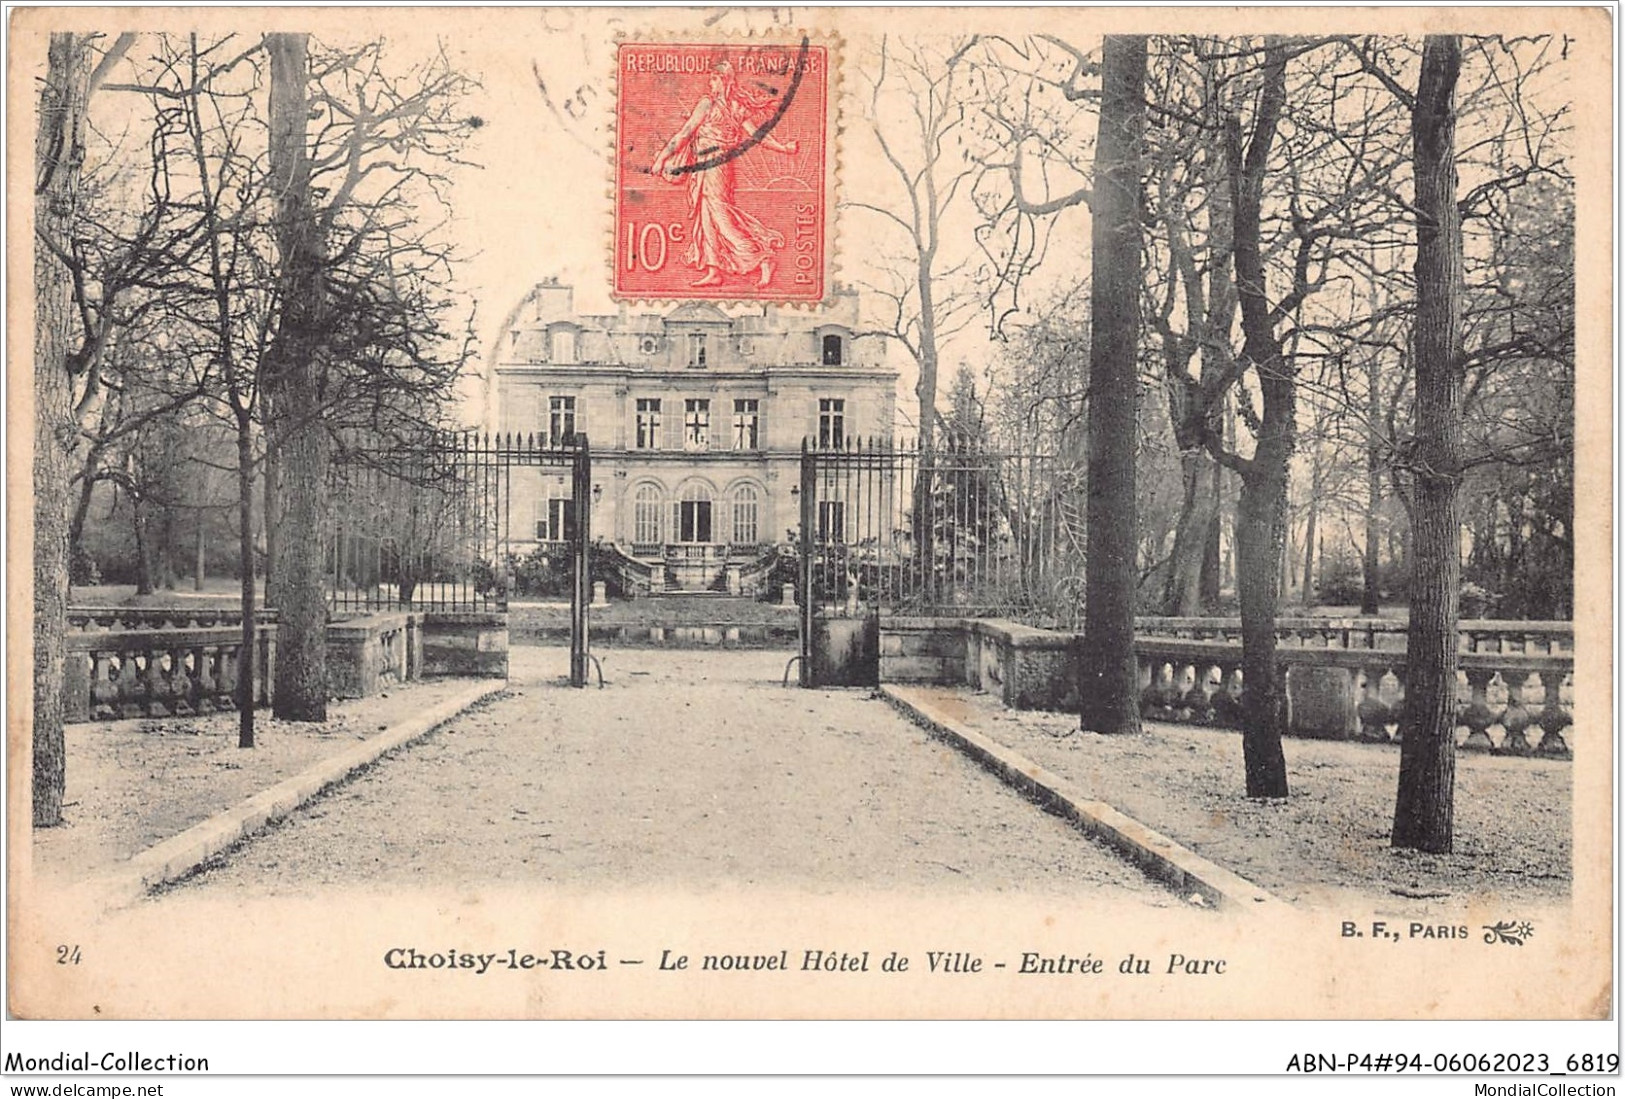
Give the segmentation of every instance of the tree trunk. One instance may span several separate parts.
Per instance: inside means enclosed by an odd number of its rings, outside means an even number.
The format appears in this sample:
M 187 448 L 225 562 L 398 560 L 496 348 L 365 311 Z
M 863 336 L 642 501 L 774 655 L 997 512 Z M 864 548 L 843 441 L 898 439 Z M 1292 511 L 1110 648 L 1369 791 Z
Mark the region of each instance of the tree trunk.
M 1316 601 L 1316 589 L 1314 577 L 1319 495 L 1321 490 L 1320 468 L 1317 460 L 1311 464 L 1311 489 L 1306 520 L 1305 543 L 1301 592 L 1304 609 L 1312 608 Z
M 1268 298 L 1261 238 L 1261 211 L 1264 176 L 1285 96 L 1286 48 L 1274 39 L 1266 45 L 1264 82 L 1260 92 L 1251 139 L 1243 150 L 1239 120 L 1232 120 L 1228 131 L 1234 226 L 1234 260 L 1244 342 L 1242 353 L 1257 375 L 1262 404 L 1252 459 L 1232 462 L 1243 480 L 1236 516 L 1237 576 L 1243 639 L 1243 752 L 1248 796 L 1282 798 L 1289 794 L 1281 740 L 1285 713 L 1283 684 L 1277 675 L 1275 625 L 1286 536 L 1286 498 L 1295 427 L 1295 377 L 1275 331 L 1275 310 Z
M 194 555 L 194 592 L 204 592 L 206 568 L 206 512 L 200 508 L 196 513 L 196 524 Z
M 1208 180 L 1209 216 L 1208 317 L 1203 329 L 1202 355 L 1205 400 L 1206 432 L 1234 433 L 1229 382 L 1222 387 L 1208 381 L 1209 377 L 1223 378 L 1231 369 L 1230 336 L 1234 326 L 1238 302 L 1234 273 L 1234 216 L 1230 158 L 1220 123 L 1224 93 L 1211 65 L 1204 75 L 1204 97 L 1213 134 L 1204 147 L 1203 162 Z M 1199 585 L 1199 601 L 1202 612 L 1214 612 L 1221 601 L 1227 568 L 1223 553 L 1223 526 L 1226 509 L 1226 479 L 1223 465 L 1211 461 L 1211 507 Z
M 1213 546 L 1214 522 L 1219 507 L 1212 472 L 1218 466 L 1204 448 L 1184 450 L 1181 455 L 1183 490 L 1182 506 L 1176 528 L 1162 610 L 1163 615 L 1179 617 L 1198 616 L 1204 605 L 1203 583 L 1209 566 L 1208 558 Z
M 297 532 L 297 537 L 276 540 L 275 573 L 269 582 L 278 602 L 278 648 L 273 708 L 278 719 L 324 722 L 327 704 L 325 550 L 330 528 L 326 509 L 331 445 L 319 415 L 327 312 L 323 246 L 311 202 L 306 130 L 308 112 L 306 34 L 270 34 L 266 39 L 271 65 L 269 132 L 270 175 L 279 198 L 276 230 L 281 262 L 282 308 L 277 337 L 268 355 L 266 385 L 274 417 L 270 433 L 276 444 L 278 527 Z
M 1282 552 L 1278 557 L 1279 569 L 1277 594 L 1287 593 L 1298 586 L 1296 546 L 1291 538 L 1292 522 L 1286 521 Z
M 160 505 L 158 528 L 159 540 L 155 557 L 156 566 L 154 578 L 155 586 L 170 591 L 175 590 L 177 570 L 175 562 L 175 510 L 171 505 L 165 503 Z
M 1090 381 L 1088 413 L 1088 475 L 1084 634 L 1080 656 L 1081 728 L 1103 733 L 1140 732 L 1138 669 L 1132 641 L 1136 586 L 1137 511 L 1135 466 L 1138 426 L 1138 301 L 1141 279 L 1141 174 L 1147 46 L 1146 37 L 1112 35 L 1105 38 L 1102 75 L 1103 92 L 1097 145 L 1095 199 L 1092 209 L 1092 255 Z
M 1243 642 L 1243 746 L 1246 789 L 1248 797 L 1286 797 L 1288 792 L 1282 740 L 1285 724 L 1284 686 L 1277 668 L 1275 618 L 1279 592 L 1279 561 L 1284 557 L 1286 484 L 1283 463 L 1272 463 L 1243 478 L 1236 518 L 1237 574 Z
M 1381 409 L 1378 357 L 1374 354 L 1367 360 L 1367 394 L 1366 502 L 1364 520 L 1363 588 L 1361 608 L 1361 615 L 1374 616 L 1380 612 L 1380 544 L 1381 470 L 1382 458 L 1378 426 Z
M 1205 614 L 1216 610 L 1221 598 L 1222 584 L 1222 516 L 1224 487 L 1223 466 L 1213 462 L 1211 496 L 1214 505 L 1210 517 L 1205 543 L 1200 582 L 1200 607 Z
M 1400 770 L 1392 846 L 1442 854 L 1452 851 L 1461 522 L 1459 492 L 1462 473 L 1462 235 L 1456 192 L 1454 89 L 1462 61 L 1458 36 L 1431 35 L 1426 38 L 1413 116 L 1417 224 L 1415 362 L 1416 398 L 1414 545 Z
M 135 544 L 137 563 L 137 576 L 136 593 L 139 597 L 152 595 L 155 590 L 155 568 L 150 523 L 145 502 L 132 493 L 131 498 L 132 531 Z
M 62 690 L 66 657 L 67 606 L 69 595 L 69 501 L 75 431 L 67 356 L 74 327 L 70 273 L 38 239 L 34 245 L 34 317 L 33 590 L 32 824 L 39 828 L 61 823 L 65 776 Z M 88 37 L 58 32 L 50 36 L 46 76 L 40 91 L 36 144 L 35 233 L 63 245 L 69 239 L 76 210 L 83 157 L 83 124 L 88 92 Z
M 269 394 L 261 394 L 261 413 L 263 424 L 264 455 L 261 479 L 262 519 L 264 534 L 264 574 L 266 578 L 265 603 L 269 608 L 281 604 L 275 586 L 281 579 L 281 570 L 278 565 L 280 538 L 278 532 L 280 521 L 279 493 L 280 489 L 280 467 L 278 446 L 272 431 L 276 420 L 273 401 Z
M 934 440 L 939 366 L 935 327 L 932 257 L 923 253 L 918 264 L 917 285 L 920 301 L 919 375 L 916 386 L 920 441 L 927 446 Z
M 1239 489 L 1233 479 L 1226 481 L 1220 476 L 1220 484 L 1224 487 L 1221 495 L 1218 520 L 1221 530 L 1220 590 L 1229 587 L 1232 591 L 1237 590 L 1236 544 L 1236 517 L 1238 509 Z M 1223 412 L 1223 423 L 1222 450 L 1234 452 L 1236 444 L 1235 412 L 1231 402 L 1227 397 Z
M 254 710 L 255 690 L 255 663 L 253 656 L 256 642 L 253 515 L 254 498 L 252 424 L 245 399 L 234 393 L 237 419 L 237 460 L 241 628 L 240 649 L 237 667 L 237 703 L 239 719 L 239 748 L 250 749 L 255 746 Z
M 101 444 L 93 444 L 81 468 L 81 475 L 69 523 L 69 546 L 70 558 L 80 553 L 85 524 L 94 498 L 94 490 L 97 482 L 93 472 L 99 467 L 103 451 Z

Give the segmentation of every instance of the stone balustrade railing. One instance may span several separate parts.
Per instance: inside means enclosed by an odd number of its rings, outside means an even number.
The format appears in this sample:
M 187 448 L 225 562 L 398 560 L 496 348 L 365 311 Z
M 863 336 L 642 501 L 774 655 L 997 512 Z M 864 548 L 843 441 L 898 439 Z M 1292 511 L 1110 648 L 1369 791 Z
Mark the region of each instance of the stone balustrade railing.
M 241 626 L 242 616 L 239 608 L 218 606 L 176 607 L 75 606 L 68 609 L 67 628 L 71 631 L 128 631 L 170 629 L 205 629 Z M 256 611 L 255 619 L 258 624 L 274 624 L 278 618 L 274 608 L 262 608 Z
M 240 616 L 234 625 L 205 628 L 81 629 L 66 633 L 67 658 L 64 671 L 65 720 L 72 722 L 140 717 L 182 716 L 234 708 L 241 637 Z M 330 694 L 338 698 L 370 697 L 392 683 L 443 675 L 506 678 L 508 670 L 507 614 L 482 612 L 392 612 L 330 622 L 326 630 Z M 256 638 L 255 706 L 269 705 L 273 696 L 277 625 L 261 625 Z
M 328 624 L 326 635 L 330 690 L 335 698 L 358 698 L 376 694 L 387 685 L 420 678 L 423 665 L 423 639 L 420 614 L 403 612 L 376 614 Z
M 1460 743 L 1465 749 L 1569 758 L 1571 751 L 1564 734 L 1572 729 L 1572 653 L 1472 652 L 1459 654 L 1457 706 Z M 1382 649 L 1282 648 L 1277 653 L 1287 677 L 1288 726 L 1296 733 L 1377 741 L 1395 740 L 1404 701 L 1404 654 Z M 1139 637 L 1135 645 L 1140 667 L 1143 715 L 1152 719 L 1234 726 L 1241 719 L 1242 653 L 1240 643 Z
M 652 563 L 663 556 L 663 545 L 633 543 L 630 554 L 616 542 L 603 543 L 610 555 L 607 559 L 616 572 L 621 592 L 633 597 L 664 589 L 665 565 Z
M 240 627 L 194 629 L 77 631 L 66 635 L 64 718 L 69 722 L 137 717 L 185 716 L 234 708 L 242 648 Z M 276 628 L 268 625 L 256 633 L 255 704 L 262 705 L 269 701 L 275 666 Z
M 1275 619 L 1277 643 L 1286 646 L 1405 650 L 1408 625 L 1402 620 L 1378 618 L 1289 617 Z M 1573 633 L 1570 621 L 1462 620 L 1458 623 L 1461 652 L 1553 653 L 1573 651 Z M 1180 639 L 1240 642 L 1242 636 L 1240 618 L 1174 617 L 1136 617 L 1135 630 L 1137 637 L 1171 637 Z
M 884 682 L 962 683 L 999 694 L 1010 707 L 1075 711 L 1078 705 L 1078 636 L 991 619 L 882 618 L 878 677 Z M 1458 656 L 1458 739 L 1464 749 L 1570 758 L 1573 718 L 1572 650 L 1498 651 L 1476 646 Z M 1401 647 L 1281 644 L 1276 653 L 1286 680 L 1287 728 L 1297 736 L 1394 741 L 1403 709 L 1404 632 L 1396 633 Z M 1241 721 L 1242 649 L 1239 639 L 1136 636 L 1143 714 L 1149 719 L 1236 727 Z M 1539 623 L 1522 636 L 1526 649 L 1542 643 L 1531 639 L 1567 636 L 1568 625 Z M 1519 634 L 1496 623 L 1493 633 L 1508 647 Z M 1187 620 L 1211 626 L 1215 619 Z

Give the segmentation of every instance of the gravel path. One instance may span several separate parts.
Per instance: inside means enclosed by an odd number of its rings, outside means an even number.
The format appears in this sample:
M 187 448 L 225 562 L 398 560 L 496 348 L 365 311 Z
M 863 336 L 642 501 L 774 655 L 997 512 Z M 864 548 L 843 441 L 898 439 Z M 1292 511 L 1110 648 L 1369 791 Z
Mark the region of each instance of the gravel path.
M 563 883 L 580 886 L 676 885 L 689 890 L 760 884 L 829 893 L 852 888 L 1049 893 L 1173 907 L 1181 902 L 1102 847 L 1026 801 L 863 691 L 810 692 L 780 686 L 784 653 L 619 651 L 605 655 L 607 689 L 572 690 L 560 685 L 567 661 L 563 649 L 514 648 L 511 692 L 367 771 L 179 888 L 194 892 L 297 894 L 341 884 Z

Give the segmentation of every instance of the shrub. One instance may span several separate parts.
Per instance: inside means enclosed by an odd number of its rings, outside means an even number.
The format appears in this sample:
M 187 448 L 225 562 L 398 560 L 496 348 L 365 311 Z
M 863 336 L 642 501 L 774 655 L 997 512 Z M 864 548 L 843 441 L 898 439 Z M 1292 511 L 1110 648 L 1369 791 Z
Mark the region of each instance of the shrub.
M 95 559 L 80 547 L 74 551 L 70 560 L 70 584 L 76 586 L 95 586 L 102 583 L 101 571 Z
M 1466 581 L 1461 584 L 1458 613 L 1460 618 L 1494 618 L 1502 598 L 1497 594 L 1490 591 L 1471 581 Z
M 1320 563 L 1321 571 L 1317 581 L 1316 599 L 1319 603 L 1337 605 L 1358 605 L 1363 601 L 1364 589 L 1363 567 L 1360 559 L 1346 552 L 1323 557 Z

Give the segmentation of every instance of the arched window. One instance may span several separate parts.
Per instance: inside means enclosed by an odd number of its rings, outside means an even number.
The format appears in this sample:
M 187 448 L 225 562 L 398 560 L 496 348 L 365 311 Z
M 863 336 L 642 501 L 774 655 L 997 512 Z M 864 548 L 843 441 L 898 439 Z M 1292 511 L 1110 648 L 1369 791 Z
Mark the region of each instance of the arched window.
M 747 484 L 739 486 L 733 493 L 732 522 L 732 543 L 740 545 L 751 545 L 758 541 L 759 496 L 755 487 Z
M 657 485 L 645 484 L 638 487 L 634 497 L 634 543 L 641 545 L 657 545 L 663 543 L 662 522 L 662 492 Z
M 844 343 L 841 335 L 832 333 L 822 337 L 822 364 L 828 366 L 832 365 L 837 366 L 842 364 L 844 360 Z

